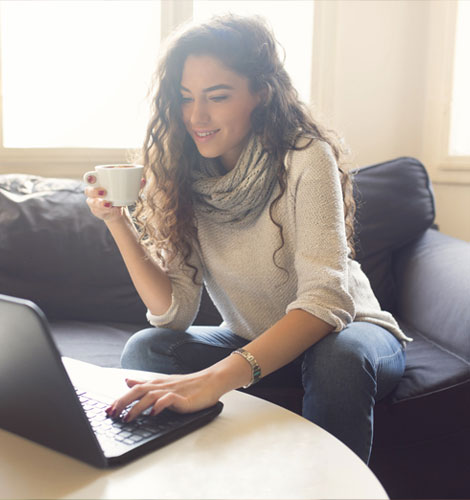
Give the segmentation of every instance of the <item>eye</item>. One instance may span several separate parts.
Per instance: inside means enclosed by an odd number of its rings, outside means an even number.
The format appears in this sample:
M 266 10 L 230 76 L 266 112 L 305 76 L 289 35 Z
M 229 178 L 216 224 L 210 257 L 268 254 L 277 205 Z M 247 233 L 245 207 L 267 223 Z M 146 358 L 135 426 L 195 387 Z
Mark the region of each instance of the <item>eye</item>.
M 227 95 L 216 95 L 218 96 L 214 96 L 210 97 L 210 100 L 214 102 L 220 102 L 225 100 L 229 98 L 231 96 Z

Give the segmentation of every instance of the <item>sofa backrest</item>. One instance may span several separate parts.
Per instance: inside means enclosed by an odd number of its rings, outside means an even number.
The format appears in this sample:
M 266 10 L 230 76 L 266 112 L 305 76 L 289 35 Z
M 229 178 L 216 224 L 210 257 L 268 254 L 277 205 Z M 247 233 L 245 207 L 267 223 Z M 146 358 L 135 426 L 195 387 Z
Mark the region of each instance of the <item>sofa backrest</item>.
M 432 188 L 429 177 L 423 164 L 415 158 L 402 157 L 385 162 L 361 168 L 355 171 L 355 182 L 354 195 L 357 205 L 355 229 L 356 233 L 356 258 L 369 278 L 373 289 L 383 309 L 394 313 L 396 309 L 396 285 L 393 273 L 393 260 L 395 252 L 419 236 L 434 223 L 435 215 L 435 206 Z
M 145 308 L 137 294 L 117 248 L 105 225 L 91 214 L 85 200 L 82 182 L 73 180 L 45 178 L 18 174 L 0 175 L 0 293 L 30 299 L 37 303 L 50 319 L 69 319 L 97 321 L 120 321 L 132 323 L 145 323 Z M 421 234 L 434 221 L 434 203 L 428 176 L 421 163 L 411 158 L 401 158 L 361 169 L 355 174 L 355 196 L 358 202 L 356 221 L 357 246 L 357 258 L 365 271 L 383 308 L 393 312 L 395 307 L 395 285 L 392 269 L 393 254 L 398 249 Z M 205 292 L 196 323 L 201 324 L 218 324 L 221 318 Z

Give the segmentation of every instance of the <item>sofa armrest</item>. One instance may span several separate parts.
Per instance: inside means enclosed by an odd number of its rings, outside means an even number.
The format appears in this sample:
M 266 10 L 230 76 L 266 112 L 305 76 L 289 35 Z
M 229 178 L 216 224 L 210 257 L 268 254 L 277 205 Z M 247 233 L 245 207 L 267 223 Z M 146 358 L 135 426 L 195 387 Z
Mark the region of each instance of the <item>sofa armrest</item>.
M 397 316 L 415 329 L 440 348 L 450 352 L 470 363 L 470 244 L 443 234 L 433 229 L 429 229 L 419 238 L 396 253 L 394 264 L 394 270 L 398 293 Z

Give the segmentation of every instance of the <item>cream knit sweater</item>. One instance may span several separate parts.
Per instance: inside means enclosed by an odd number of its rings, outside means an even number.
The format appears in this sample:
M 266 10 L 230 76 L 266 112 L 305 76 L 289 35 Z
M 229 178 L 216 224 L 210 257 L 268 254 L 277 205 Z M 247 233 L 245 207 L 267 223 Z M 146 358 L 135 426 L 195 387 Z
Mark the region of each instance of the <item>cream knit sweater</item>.
M 289 151 L 286 156 L 287 188 L 275 210 L 275 219 L 282 224 L 285 243 L 281 251 L 276 253 L 276 262 L 282 269 L 277 268 L 273 261 L 273 253 L 281 244 L 279 229 L 273 223 L 269 215 L 269 204 L 279 192 L 278 185 L 261 214 L 251 225 L 239 227 L 230 223 L 216 223 L 208 215 L 196 212 L 199 246 L 195 249 L 191 263 L 197 267 L 199 281 L 202 274 L 209 294 L 223 318 L 225 326 L 238 335 L 248 340 L 254 339 L 265 331 L 292 309 L 303 309 L 333 326 L 336 333 L 353 321 L 366 321 L 385 327 L 401 341 L 410 340 L 403 333 L 390 313 L 382 311 L 368 280 L 357 262 L 348 258 L 345 230 L 342 196 L 338 168 L 330 147 L 322 141 L 314 141 L 308 148 L 298 151 Z M 173 290 L 171 306 L 165 314 L 157 316 L 148 311 L 147 318 L 152 325 L 184 331 L 191 325 L 198 311 L 202 288 L 192 281 L 192 271 L 175 260 L 168 272 Z

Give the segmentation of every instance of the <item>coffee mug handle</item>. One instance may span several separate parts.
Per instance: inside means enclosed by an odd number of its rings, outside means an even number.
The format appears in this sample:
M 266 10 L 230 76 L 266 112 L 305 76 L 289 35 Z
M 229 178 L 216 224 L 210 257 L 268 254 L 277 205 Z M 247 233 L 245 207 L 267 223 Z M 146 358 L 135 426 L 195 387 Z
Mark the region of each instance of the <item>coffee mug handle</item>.
M 90 172 L 86 172 L 83 176 L 83 181 L 87 184 L 91 186 L 95 185 L 95 183 L 92 183 L 88 181 L 88 179 L 91 175 L 92 176 L 97 180 L 97 178 L 96 171 L 88 171 Z

